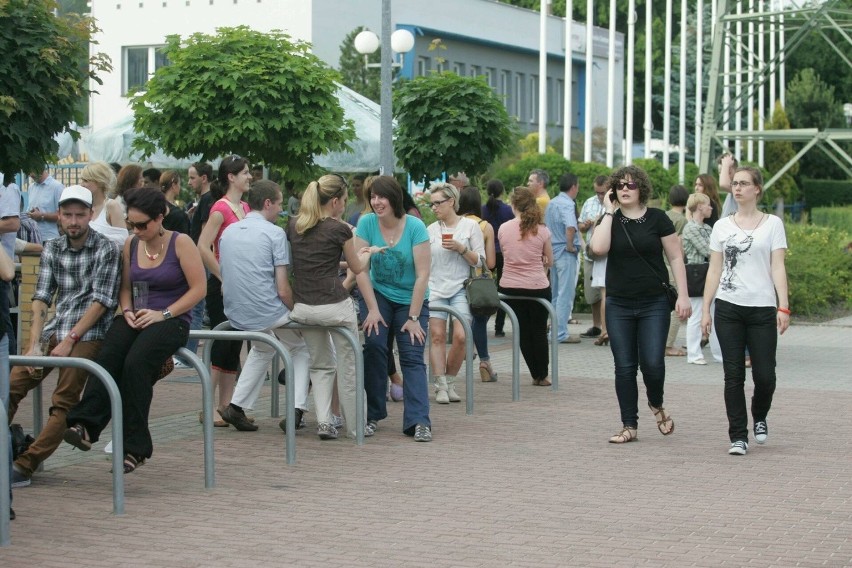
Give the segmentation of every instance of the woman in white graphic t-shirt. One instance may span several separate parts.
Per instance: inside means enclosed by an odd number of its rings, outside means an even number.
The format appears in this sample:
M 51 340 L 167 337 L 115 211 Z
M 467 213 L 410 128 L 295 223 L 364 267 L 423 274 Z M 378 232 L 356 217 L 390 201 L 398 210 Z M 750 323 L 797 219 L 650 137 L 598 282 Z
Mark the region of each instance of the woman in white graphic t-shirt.
M 704 290 L 702 330 L 709 334 L 712 324 L 710 306 L 715 296 L 715 327 L 722 353 L 725 382 L 725 399 L 731 445 L 729 453 L 733 455 L 745 455 L 748 449 L 748 418 L 744 389 L 746 348 L 751 356 L 754 392 L 751 404 L 755 442 L 764 444 L 768 438 L 767 418 L 776 384 L 776 352 L 778 333 L 783 334 L 789 325 L 790 317 L 785 260 L 787 244 L 783 223 L 778 217 L 761 212 L 757 206 L 763 195 L 763 180 L 759 170 L 751 167 L 739 167 L 730 186 L 739 209 L 735 214 L 719 220 L 714 226 L 710 240 L 710 265 Z

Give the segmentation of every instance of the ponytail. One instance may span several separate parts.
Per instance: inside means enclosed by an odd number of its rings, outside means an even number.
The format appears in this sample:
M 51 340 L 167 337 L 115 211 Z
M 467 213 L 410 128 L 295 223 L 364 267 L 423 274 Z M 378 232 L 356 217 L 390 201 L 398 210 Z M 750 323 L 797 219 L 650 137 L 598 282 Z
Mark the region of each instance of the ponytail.
M 301 235 L 315 226 L 327 216 L 323 208 L 328 202 L 335 198 L 344 199 L 348 193 L 348 186 L 341 176 L 334 174 L 330 174 L 321 177 L 318 181 L 311 182 L 306 189 L 302 197 L 300 209 L 296 222 L 296 232 Z

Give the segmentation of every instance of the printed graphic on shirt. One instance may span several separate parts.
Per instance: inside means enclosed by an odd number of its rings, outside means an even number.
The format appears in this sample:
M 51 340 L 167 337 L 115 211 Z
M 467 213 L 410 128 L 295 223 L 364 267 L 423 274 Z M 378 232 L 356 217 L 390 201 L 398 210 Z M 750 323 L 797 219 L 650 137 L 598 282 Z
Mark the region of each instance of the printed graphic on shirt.
M 737 290 L 736 277 L 736 268 L 740 256 L 748 252 L 751 248 L 754 238 L 750 235 L 741 237 L 736 234 L 732 234 L 724 241 L 724 272 L 720 282 L 721 287 L 723 291 L 733 292 Z
M 399 283 L 402 279 L 404 275 L 404 258 L 401 253 L 393 249 L 385 249 L 383 252 L 372 257 L 372 270 L 376 281 L 380 282 L 384 282 L 392 284 Z

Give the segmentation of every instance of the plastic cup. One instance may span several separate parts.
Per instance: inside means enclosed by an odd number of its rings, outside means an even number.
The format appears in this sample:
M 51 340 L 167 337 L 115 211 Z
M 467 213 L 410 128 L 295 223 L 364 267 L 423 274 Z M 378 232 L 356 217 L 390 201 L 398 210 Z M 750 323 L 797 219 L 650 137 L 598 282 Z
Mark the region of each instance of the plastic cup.
M 133 306 L 134 312 L 148 307 L 148 281 L 134 281 L 132 284 L 132 292 Z

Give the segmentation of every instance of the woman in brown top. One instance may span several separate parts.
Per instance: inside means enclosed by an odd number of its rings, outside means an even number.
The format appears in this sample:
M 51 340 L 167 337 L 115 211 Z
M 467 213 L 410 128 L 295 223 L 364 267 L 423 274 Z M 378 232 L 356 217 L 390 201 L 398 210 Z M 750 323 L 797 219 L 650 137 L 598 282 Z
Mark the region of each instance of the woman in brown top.
M 347 327 L 357 338 L 358 334 L 357 320 L 354 303 L 338 276 L 342 252 L 350 270 L 356 274 L 361 273 L 370 254 L 366 250 L 361 257 L 356 253 L 352 231 L 349 225 L 338 220 L 345 208 L 348 191 L 347 184 L 342 177 L 332 174 L 310 183 L 305 191 L 298 216 L 290 220 L 287 233 L 291 246 L 295 304 L 290 319 L 302 324 Z M 321 439 L 337 439 L 338 433 L 332 422 L 331 402 L 337 366 L 335 353 L 343 359 L 342 372 L 338 377 L 338 393 L 341 403 L 347 431 L 351 436 L 355 436 L 355 356 L 349 343 L 339 335 L 322 330 L 304 330 L 303 335 L 311 357 L 310 375 L 319 425 L 318 434 Z M 330 339 L 335 346 L 331 350 Z

